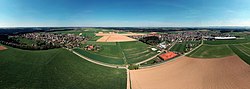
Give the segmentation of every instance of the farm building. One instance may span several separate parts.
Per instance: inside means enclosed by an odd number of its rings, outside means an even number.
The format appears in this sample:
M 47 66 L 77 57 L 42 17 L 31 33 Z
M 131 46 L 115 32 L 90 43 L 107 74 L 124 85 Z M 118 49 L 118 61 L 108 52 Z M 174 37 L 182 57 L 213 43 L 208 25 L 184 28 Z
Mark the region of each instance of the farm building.
M 214 37 L 216 41 L 217 40 L 225 40 L 236 39 L 236 37 Z
M 210 40 L 232 40 L 237 38 L 235 37 L 204 37 L 205 39 Z
M 165 53 L 158 56 L 165 61 L 166 60 L 168 60 L 177 56 L 177 54 L 173 52 L 169 52 Z

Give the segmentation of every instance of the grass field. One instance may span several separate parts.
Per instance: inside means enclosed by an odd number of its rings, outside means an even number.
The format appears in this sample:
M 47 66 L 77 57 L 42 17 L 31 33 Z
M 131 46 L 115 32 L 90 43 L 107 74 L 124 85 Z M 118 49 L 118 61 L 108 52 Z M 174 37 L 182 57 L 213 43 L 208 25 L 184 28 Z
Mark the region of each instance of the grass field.
M 187 42 L 177 43 L 169 50 L 172 51 L 179 52 L 183 53 L 191 49 L 187 48 L 185 47 L 189 44 L 190 44 L 194 45 L 191 47 L 192 49 L 199 45 L 199 41 L 189 41 Z
M 232 50 L 226 45 L 202 45 L 201 47 L 196 50 L 195 50 L 186 56 L 188 56 L 198 58 L 217 58 L 229 56 L 234 54 Z
M 22 43 L 29 45 L 35 44 L 38 43 L 34 40 L 32 40 L 24 38 L 18 37 L 20 38 L 17 38 L 21 44 Z
M 93 64 L 83 59 L 64 49 L 55 49 L 43 51 L 32 51 L 22 50 L 14 48 L 8 47 L 8 50 L 0 51 L 0 58 L 1 56 L 0 65 L 0 88 L 3 89 L 61 89 L 70 89 L 68 88 L 75 89 L 126 89 L 126 70 L 124 70 L 109 68 Z
M 96 36 L 92 37 L 89 41 L 96 41 L 102 37 L 103 36 Z
M 243 60 L 247 63 L 250 64 L 250 48 L 248 43 L 246 47 L 246 45 L 229 45 L 229 46 L 234 52 L 236 54 Z
M 81 32 L 83 36 L 90 37 L 95 37 L 95 33 L 101 31 L 105 29 L 88 28 L 83 28 L 81 29 L 74 30 L 64 31 L 57 31 L 52 33 L 56 33 L 69 34 L 74 34 L 79 35 Z
M 185 42 L 183 43 L 177 43 L 169 50 L 172 51 L 181 52 L 185 52 L 186 47 L 186 43 Z
M 114 42 L 101 42 L 91 41 L 87 41 L 86 44 L 93 45 L 116 45 L 116 43 Z
M 214 45 L 218 45 L 229 44 L 235 44 L 246 43 L 250 42 L 250 40 L 246 39 L 238 39 L 236 40 L 222 40 L 208 41 L 204 41 L 204 44 Z
M 73 49 L 77 52 L 81 54 L 94 60 L 95 60 L 106 63 L 113 64 L 117 64 L 121 65 L 126 64 L 131 64 L 139 62 L 151 57 L 157 54 L 156 52 L 152 52 L 147 44 L 138 41 L 136 42 L 119 42 L 115 43 L 103 42 L 104 43 L 97 42 L 96 44 L 100 45 L 101 46 L 101 50 L 97 52 L 90 51 L 86 51 L 81 49 Z M 93 43 L 94 45 L 94 42 Z
M 137 41 L 135 42 L 120 42 L 119 44 L 123 52 L 125 57 L 128 64 L 131 64 L 139 62 L 147 59 L 157 54 L 157 53 L 150 50 L 148 45 L 144 43 Z
M 233 55 L 237 55 L 243 60 L 247 63 L 250 64 L 250 36 L 244 33 L 232 33 L 235 35 L 240 37 L 240 39 L 232 40 L 222 40 L 208 41 L 204 41 L 204 45 L 203 45 L 199 48 L 187 55 L 187 56 L 201 58 L 212 58 L 223 57 Z
M 118 57 L 115 55 L 109 54 L 113 56 L 108 56 L 99 54 L 94 52 L 88 51 L 81 49 L 78 48 L 73 50 L 81 54 L 82 55 L 83 55 L 94 60 L 99 61 L 104 63 L 115 64 L 120 65 L 124 64 L 124 62 L 123 57 Z

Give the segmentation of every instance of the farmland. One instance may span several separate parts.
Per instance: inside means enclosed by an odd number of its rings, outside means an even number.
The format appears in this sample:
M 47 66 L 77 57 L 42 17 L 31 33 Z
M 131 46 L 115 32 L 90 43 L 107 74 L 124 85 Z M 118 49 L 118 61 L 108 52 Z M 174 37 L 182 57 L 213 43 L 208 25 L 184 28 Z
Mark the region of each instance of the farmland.
M 188 51 L 194 48 L 199 45 L 199 41 L 189 41 L 187 42 L 177 43 L 169 50 L 172 51 L 183 53 Z
M 250 64 L 250 44 L 245 41 L 239 40 L 220 40 L 216 41 L 211 41 L 211 43 L 207 41 L 206 43 L 199 48 L 195 50 L 186 56 L 197 58 L 219 58 L 233 55 L 237 55 L 243 60 L 247 63 Z M 248 40 L 247 38 L 246 40 Z M 213 42 L 215 43 L 212 43 Z
M 24 38 L 19 37 L 18 39 L 20 43 L 21 43 L 25 44 L 30 45 L 38 43 L 34 40 L 32 40 Z
M 153 52 L 150 50 L 148 45 L 144 43 L 137 41 L 135 42 L 122 42 L 118 43 L 120 46 L 123 52 L 125 57 L 128 64 L 131 64 L 142 61 L 155 55 L 156 55 L 156 52 Z
M 52 33 L 56 33 L 67 34 L 73 34 L 80 35 L 78 34 L 82 33 L 82 36 L 89 37 L 90 38 L 95 37 L 95 33 L 99 31 L 103 31 L 104 29 L 89 28 L 88 28 L 83 28 L 79 29 L 66 31 L 57 31 Z
M 64 49 L 54 49 L 43 51 L 32 51 L 24 50 L 8 47 L 8 50 L 0 51 L 1 60 L 0 61 L 0 89 L 8 88 L 29 89 L 63 89 L 67 88 L 80 89 L 98 89 L 102 88 L 107 89 L 126 89 L 126 71 L 124 70 L 109 68 L 90 63 L 68 51 Z
M 250 42 L 250 40 L 248 39 L 239 39 L 235 40 L 223 40 L 209 41 L 204 41 L 204 44 L 215 45 L 219 45 L 232 44 L 246 43 Z
M 188 56 L 198 58 L 217 58 L 229 56 L 234 54 L 232 50 L 226 45 L 202 45 L 201 47 L 194 51 L 189 54 Z
M 77 52 L 78 52 L 78 53 L 94 60 L 99 61 L 104 63 L 115 64 L 121 65 L 124 64 L 124 60 L 121 58 L 114 57 L 117 55 L 109 56 L 107 56 L 101 55 L 97 53 L 89 51 L 88 51 L 81 49 L 77 48 L 73 50 Z
M 229 45 L 229 46 L 234 52 L 236 54 L 243 60 L 247 63 L 250 64 L 250 47 L 249 46 L 247 47 L 244 45 Z M 249 45 L 248 43 L 247 45 Z
M 107 42 L 106 44 L 104 43 L 96 42 L 101 46 L 101 50 L 97 52 L 87 51 L 83 50 L 78 48 L 79 49 L 73 49 L 77 52 L 85 56 L 98 61 L 111 64 L 120 64 L 118 65 L 127 64 L 131 64 L 142 61 L 155 55 L 156 55 L 156 52 L 153 52 L 150 50 L 148 45 L 138 41 L 134 41 L 136 42 L 116 42 L 115 45 L 109 45 L 115 43 L 111 43 Z
M 244 36 L 239 39 L 233 40 L 222 40 L 208 41 L 204 41 L 204 44 L 213 45 L 221 45 L 234 44 L 239 44 L 246 43 L 250 42 L 250 36 L 246 36 L 242 34 L 240 34 Z

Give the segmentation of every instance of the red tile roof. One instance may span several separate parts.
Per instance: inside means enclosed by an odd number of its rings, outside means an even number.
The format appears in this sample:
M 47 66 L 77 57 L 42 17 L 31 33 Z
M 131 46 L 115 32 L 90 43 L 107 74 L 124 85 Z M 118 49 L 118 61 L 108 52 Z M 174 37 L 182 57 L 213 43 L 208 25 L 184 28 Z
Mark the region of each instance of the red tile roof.
M 163 59 L 163 60 L 167 60 L 173 58 L 177 56 L 178 55 L 173 52 L 168 52 L 164 54 L 159 55 L 161 56 L 159 57 Z

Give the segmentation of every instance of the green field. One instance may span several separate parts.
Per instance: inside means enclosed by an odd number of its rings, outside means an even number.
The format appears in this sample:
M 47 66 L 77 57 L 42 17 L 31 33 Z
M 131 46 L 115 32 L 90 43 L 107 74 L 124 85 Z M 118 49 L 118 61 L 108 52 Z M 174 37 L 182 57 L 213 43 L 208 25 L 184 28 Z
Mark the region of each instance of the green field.
M 96 33 L 103 30 L 103 29 L 89 28 L 84 28 L 80 29 L 66 31 L 57 31 L 52 33 L 56 33 L 67 34 L 74 34 L 79 35 L 81 32 L 83 36 L 88 37 L 94 37 L 95 36 L 95 32 Z
M 186 48 L 188 44 L 192 44 L 194 46 L 191 46 L 191 49 L 192 49 L 199 45 L 200 42 L 198 41 L 189 41 L 187 42 L 177 43 L 169 50 L 172 51 L 179 52 L 183 53 L 189 51 L 187 50 L 191 50 L 188 48 Z
M 113 46 L 117 44 L 114 42 L 100 42 L 92 41 L 88 41 L 84 44 L 93 45 L 113 45 Z
M 186 44 L 187 43 L 177 43 L 169 50 L 172 51 L 181 52 L 185 52 L 186 46 L 185 48 Z
M 224 57 L 232 55 L 234 55 L 233 51 L 226 45 L 202 45 L 201 47 L 196 50 L 195 50 L 186 56 L 188 56 L 198 58 L 217 58 Z
M 243 60 L 247 63 L 250 64 L 250 49 L 249 44 L 245 45 L 229 45 L 229 46 L 234 52 L 236 54 Z
M 8 47 L 8 50 L 0 51 L 0 58 L 1 56 L 0 65 L 0 89 L 70 89 L 68 88 L 75 89 L 126 89 L 126 70 L 117 69 L 109 68 L 91 63 L 83 59 L 64 49 L 54 49 L 42 51 L 32 51 L 22 50 L 14 48 Z
M 215 43 L 212 45 L 205 44 L 203 45 L 199 48 L 195 50 L 186 56 L 198 58 L 217 58 L 229 56 L 233 55 L 237 55 L 243 60 L 247 63 L 250 64 L 250 43 L 240 43 L 242 42 L 231 44 L 231 42 L 228 43 L 230 44 L 220 44 L 214 45 L 217 43 Z
M 22 43 L 29 45 L 35 44 L 38 43 L 34 40 L 32 40 L 24 38 L 18 37 L 20 38 L 17 38 L 21 44 Z
M 119 44 L 121 48 L 121 49 L 123 52 L 126 59 L 126 62 L 129 64 L 131 64 L 139 62 L 147 59 L 157 54 L 157 53 L 150 50 L 148 45 L 144 43 L 137 41 L 135 42 L 120 42 Z
M 105 56 L 94 52 L 88 51 L 82 49 L 76 48 L 78 49 L 72 49 L 75 51 L 80 54 L 92 59 L 98 61 L 105 63 L 114 64 L 120 65 L 124 64 L 124 59 L 123 61 L 122 57 L 118 57 L 117 59 L 116 55 L 109 56 Z
M 81 54 L 94 60 L 95 60 L 106 63 L 113 64 L 117 64 L 121 65 L 126 64 L 131 64 L 139 62 L 151 57 L 157 54 L 156 52 L 152 52 L 147 44 L 137 41 L 133 42 L 118 42 L 114 44 L 115 43 L 108 43 L 110 42 L 102 43 L 103 44 L 97 43 L 97 44 L 101 46 L 101 50 L 97 52 L 90 51 L 86 51 L 78 48 L 79 49 L 73 49 L 77 52 Z
M 96 41 L 102 37 L 103 36 L 96 36 L 92 37 L 89 41 Z
M 235 44 L 246 43 L 250 42 L 250 40 L 248 39 L 237 39 L 235 40 L 222 40 L 208 41 L 204 41 L 204 44 L 215 45 L 220 45 L 231 44 Z

